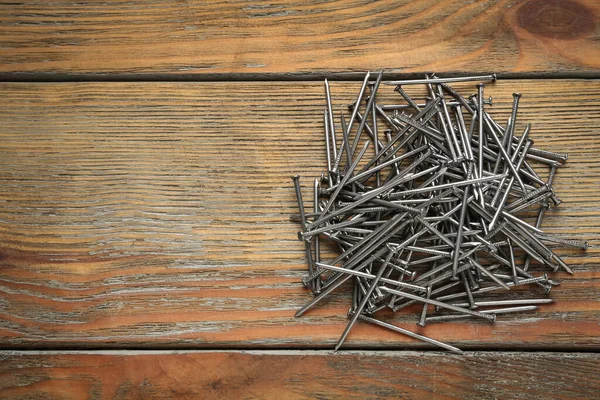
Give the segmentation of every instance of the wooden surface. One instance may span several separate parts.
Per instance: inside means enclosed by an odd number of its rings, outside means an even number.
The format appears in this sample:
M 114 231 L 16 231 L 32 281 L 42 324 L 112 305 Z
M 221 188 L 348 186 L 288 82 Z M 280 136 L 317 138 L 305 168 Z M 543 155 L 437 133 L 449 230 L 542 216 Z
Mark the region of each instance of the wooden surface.
M 0 352 L 0 391 L 4 399 L 43 398 L 79 399 L 216 398 L 348 398 L 367 399 L 390 398 L 455 398 L 466 399 L 495 398 L 544 399 L 567 398 L 595 398 L 600 391 L 600 356 L 596 354 L 575 353 L 563 355 L 552 353 L 473 353 L 463 356 L 436 353 L 394 352 L 349 352 L 344 354 L 312 351 L 302 352 L 194 352 L 172 353 L 166 352 L 36 353 Z
M 33 0 L 21 2 L 0 1 L 0 74 L 5 79 L 21 74 L 68 80 L 71 74 L 89 74 L 104 77 L 116 74 L 179 76 L 220 76 L 224 81 L 229 78 L 223 74 L 285 74 L 304 75 L 361 72 L 368 69 L 388 68 L 398 72 L 454 72 L 481 71 L 524 73 L 572 73 L 597 74 L 600 62 L 597 42 L 600 38 L 600 3 L 594 0 L 464 1 L 407 0 L 386 2 L 338 1 L 334 2 L 306 1 L 241 2 L 159 1 L 120 0 L 96 2 L 67 2 L 60 0 Z
M 300 172 L 307 192 L 313 178 L 325 170 L 322 130 L 323 87 L 321 83 L 142 83 L 0 84 L 0 233 L 1 253 L 0 286 L 0 345 L 6 347 L 168 347 L 275 347 L 330 348 L 344 329 L 351 295 L 343 291 L 297 320 L 293 313 L 313 296 L 299 283 L 306 270 L 302 243 L 296 239 L 297 225 L 288 220 L 296 208 L 291 176 Z M 523 93 L 518 130 L 533 122 L 532 136 L 537 146 L 569 153 L 569 162 L 557 172 L 555 191 L 565 202 L 549 212 L 543 227 L 550 233 L 591 242 L 587 253 L 562 247 L 555 248 L 576 275 L 553 274 L 563 284 L 551 291 L 555 304 L 542 306 L 538 312 L 499 317 L 495 325 L 472 321 L 416 327 L 415 307 L 391 319 L 402 326 L 466 348 L 549 349 L 598 349 L 600 345 L 600 185 L 598 118 L 600 114 L 600 83 L 591 80 L 508 81 L 487 86 L 486 93 L 494 97 L 493 115 L 503 122 L 507 118 L 514 89 Z M 347 340 L 348 348 L 389 348 L 424 347 L 423 343 L 360 322 Z M 347 105 L 358 89 L 360 83 L 332 82 L 335 108 Z M 399 97 L 387 85 L 377 98 L 383 103 Z M 464 93 L 472 93 L 473 84 L 459 86 Z
M 0 0 L 0 167 L 0 398 L 426 398 L 594 398 L 599 391 L 600 321 L 600 80 L 600 3 L 590 0 L 409 1 L 318 1 L 230 2 L 109 0 L 80 2 L 28 0 L 17 2 Z M 569 161 L 556 175 L 555 190 L 564 203 L 548 212 L 542 228 L 561 237 L 590 241 L 589 252 L 555 247 L 576 275 L 550 274 L 562 283 L 549 294 L 556 302 L 534 312 L 500 316 L 494 325 L 472 321 L 416 327 L 417 307 L 382 319 L 468 350 L 464 356 L 436 352 L 421 342 L 359 322 L 344 345 L 360 352 L 327 353 L 345 328 L 349 297 L 347 286 L 299 320 L 293 313 L 313 297 L 300 283 L 305 270 L 303 247 L 288 216 L 297 210 L 290 176 L 299 172 L 308 199 L 311 180 L 322 173 L 325 162 L 321 120 L 325 103 L 322 78 L 331 78 L 335 110 L 343 109 L 356 95 L 362 73 L 386 68 L 386 76 L 422 76 L 427 70 L 450 76 L 495 72 L 503 79 L 485 88 L 494 97 L 493 117 L 506 122 L 514 90 L 523 93 L 517 131 L 530 121 L 536 146 L 569 154 Z M 377 96 L 380 103 L 399 101 L 388 86 Z M 513 290 L 512 297 L 544 297 L 544 293 Z M 456 85 L 463 94 L 475 93 L 473 84 Z

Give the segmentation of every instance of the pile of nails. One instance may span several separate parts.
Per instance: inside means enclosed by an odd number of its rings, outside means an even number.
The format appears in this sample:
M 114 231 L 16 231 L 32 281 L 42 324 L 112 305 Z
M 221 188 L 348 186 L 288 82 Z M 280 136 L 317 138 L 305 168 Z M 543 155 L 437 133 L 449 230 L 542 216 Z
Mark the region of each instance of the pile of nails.
M 495 81 L 496 75 L 455 78 L 440 78 L 428 73 L 424 79 L 382 82 L 381 71 L 374 79 L 367 72 L 355 102 L 348 107 L 351 115 L 347 122 L 341 112 L 341 135 L 336 133 L 329 83 L 325 81 L 326 106 L 324 124 L 327 172 L 314 182 L 313 212 L 305 210 L 298 176 L 293 177 L 299 209 L 292 219 L 301 223 L 300 239 L 304 242 L 309 273 L 302 281 L 316 296 L 296 313 L 299 317 L 349 280 L 353 281 L 352 302 L 348 315 L 350 320 L 336 347 L 340 347 L 357 320 L 377 325 L 455 352 L 460 349 L 376 318 L 376 314 L 385 308 L 396 312 L 415 303 L 417 325 L 424 326 L 429 323 L 474 318 L 493 323 L 497 314 L 531 311 L 552 299 L 525 297 L 529 293 L 548 293 L 556 282 L 548 278 L 543 269 L 572 271 L 551 248 L 561 244 L 586 249 L 587 244 L 546 234 L 540 228 L 545 211 L 560 204 L 552 188 L 555 171 L 567 160 L 567 155 L 535 148 L 529 135 L 530 124 L 517 134 L 517 116 L 520 94 L 514 92 L 511 114 L 504 125 L 489 114 L 492 99 L 484 99 L 484 82 Z M 379 86 L 395 88 L 396 104 L 386 105 L 376 102 Z M 519 298 L 485 300 L 486 294 L 510 289 L 520 285 Z M 477 93 L 465 98 L 449 85 L 454 82 L 473 82 Z M 334 259 L 322 260 L 323 240 L 331 241 L 340 253 Z M 404 88 L 409 85 L 423 85 L 422 100 L 409 95 Z M 537 212 L 537 220 L 529 222 L 522 216 L 524 212 Z M 535 277 L 529 266 L 535 264 L 541 271 Z

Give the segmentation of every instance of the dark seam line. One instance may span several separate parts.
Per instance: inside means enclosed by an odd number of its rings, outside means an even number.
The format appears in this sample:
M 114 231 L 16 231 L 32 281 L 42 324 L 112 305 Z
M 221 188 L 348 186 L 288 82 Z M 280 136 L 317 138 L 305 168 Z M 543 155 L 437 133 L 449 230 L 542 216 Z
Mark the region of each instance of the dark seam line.
M 326 353 L 333 352 L 332 346 L 296 347 L 281 347 L 275 346 L 271 347 L 235 346 L 209 346 L 205 347 L 191 346 L 133 346 L 129 345 L 123 346 L 91 346 L 87 345 L 77 346 L 18 346 L 10 347 L 4 346 L 0 347 L 0 352 L 55 351 L 167 351 L 200 351 L 204 352 L 215 351 L 322 351 Z M 507 346 L 499 347 L 461 345 L 461 349 L 466 353 L 484 352 L 501 353 L 581 353 L 600 354 L 600 346 L 586 347 L 544 346 L 514 347 Z M 387 347 L 349 346 L 345 349 L 339 350 L 336 354 L 344 354 L 344 351 L 353 352 L 361 351 L 376 352 L 412 352 L 435 353 L 447 353 L 442 350 L 431 347 Z
M 338 73 L 316 72 L 309 73 L 273 73 L 259 74 L 235 73 L 213 74 L 171 74 L 167 73 L 145 74 L 128 73 L 102 74 L 86 73 L 82 74 L 58 73 L 0 73 L 0 82 L 5 83 L 21 82 L 40 83 L 103 82 L 262 82 L 285 81 L 320 81 L 326 78 L 335 81 L 362 81 L 365 72 L 342 72 Z M 498 80 L 517 80 L 521 79 L 536 80 L 575 79 L 600 79 L 600 71 L 593 72 L 574 72 L 542 73 L 538 72 L 522 73 L 497 73 Z M 384 80 L 392 80 L 422 78 L 424 73 L 391 73 L 384 73 Z M 475 72 L 463 72 L 439 73 L 440 77 L 449 77 L 490 74 L 490 71 Z

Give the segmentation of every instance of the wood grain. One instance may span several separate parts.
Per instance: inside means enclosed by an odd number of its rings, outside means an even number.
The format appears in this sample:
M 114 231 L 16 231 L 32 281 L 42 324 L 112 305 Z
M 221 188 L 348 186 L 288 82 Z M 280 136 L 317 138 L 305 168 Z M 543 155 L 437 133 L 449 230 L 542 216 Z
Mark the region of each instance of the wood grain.
M 47 78 L 56 75 L 63 80 L 69 74 L 91 74 L 106 78 L 113 74 L 205 76 L 212 75 L 227 80 L 227 74 L 295 74 L 348 73 L 386 67 L 397 72 L 452 72 L 483 71 L 525 73 L 580 73 L 597 74 L 600 67 L 600 54 L 597 43 L 600 38 L 600 4 L 595 0 L 463 1 L 408 0 L 369 2 L 347 0 L 331 2 L 312 1 L 230 2 L 113 0 L 77 2 L 28 0 L 20 2 L 0 1 L 0 74 L 7 80 L 14 74 L 41 74 Z
M 434 353 L 392 352 L 357 352 L 333 353 L 313 351 L 298 352 L 160 352 L 134 353 L 130 352 L 70 353 L 0 352 L 0 396 L 5 399 L 41 398 L 54 399 L 126 399 L 215 398 L 352 398 L 367 399 L 390 398 L 458 398 L 462 399 L 499 398 L 529 399 L 594 398 L 600 390 L 600 355 L 580 353 L 561 354 L 547 353 L 470 353 L 462 356 Z
M 0 335 L 0 345 L 14 347 L 201 347 L 331 347 L 343 330 L 350 297 L 343 290 L 301 318 L 293 318 L 294 311 L 312 298 L 299 282 L 305 270 L 302 244 L 295 238 L 298 226 L 288 220 L 296 208 L 291 175 L 301 173 L 307 194 L 311 178 L 320 175 L 325 164 L 321 116 L 325 102 L 321 83 L 128 83 L 0 84 Z M 575 275 L 554 274 L 563 283 L 550 294 L 557 302 L 531 314 L 502 316 L 494 326 L 477 322 L 437 324 L 417 329 L 414 308 L 389 319 L 400 326 L 467 348 L 555 349 L 600 347 L 600 177 L 598 121 L 600 114 L 600 82 L 581 80 L 537 81 L 500 81 L 485 88 L 494 98 L 493 115 L 503 122 L 508 117 L 513 89 L 523 93 L 518 130 L 527 122 L 533 122 L 532 137 L 539 147 L 570 153 L 569 163 L 557 173 L 555 190 L 565 203 L 549 212 L 543 226 L 548 232 L 591 242 L 587 253 L 557 247 L 557 251 L 575 271 Z M 347 340 L 348 347 L 423 348 L 423 344 L 360 322 Z M 347 105 L 359 89 L 359 83 L 332 82 L 335 108 Z M 382 102 L 399 100 L 386 85 L 377 98 Z M 459 88 L 465 94 L 475 91 L 471 84 Z

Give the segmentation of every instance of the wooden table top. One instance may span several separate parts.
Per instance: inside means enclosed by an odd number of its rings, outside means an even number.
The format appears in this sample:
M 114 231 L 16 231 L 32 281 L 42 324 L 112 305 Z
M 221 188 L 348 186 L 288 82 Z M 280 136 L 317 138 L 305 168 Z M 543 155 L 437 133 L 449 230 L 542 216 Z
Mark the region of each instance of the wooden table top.
M 0 9 L 0 367 L 0 398 L 49 397 L 91 398 L 384 397 L 595 397 L 600 391 L 600 105 L 600 3 L 589 0 L 436 2 L 432 1 L 362 2 L 149 2 L 123 1 L 68 3 L 52 0 L 1 4 Z M 567 163 L 557 172 L 554 189 L 564 203 L 548 212 L 543 227 L 546 232 L 591 243 L 587 252 L 556 246 L 556 251 L 576 274 L 551 273 L 560 283 L 549 295 L 556 303 L 541 306 L 535 313 L 504 315 L 493 326 L 476 320 L 416 327 L 413 309 L 381 318 L 467 350 L 465 357 L 441 353 L 427 344 L 359 322 L 340 353 L 329 352 L 347 324 L 348 288 L 299 319 L 293 313 L 313 297 L 300 283 L 306 268 L 297 225 L 288 218 L 297 209 L 290 176 L 298 173 L 307 192 L 312 178 L 321 175 L 325 161 L 321 116 L 325 104 L 322 77 L 330 78 L 335 109 L 343 108 L 355 98 L 362 72 L 385 68 L 387 76 L 414 77 L 432 70 L 447 75 L 498 72 L 500 79 L 485 88 L 493 98 L 492 114 L 500 120 L 508 118 L 514 90 L 522 93 L 518 123 L 531 123 L 536 146 L 570 154 Z M 377 100 L 398 101 L 391 88 L 382 88 Z M 473 84 L 459 84 L 460 92 L 473 93 Z

